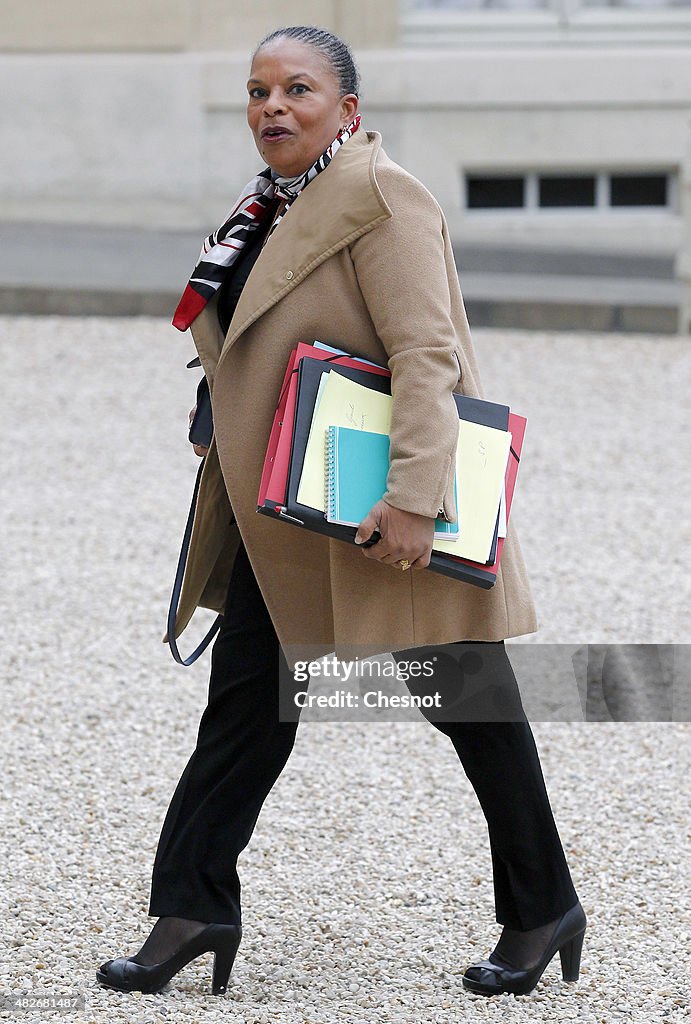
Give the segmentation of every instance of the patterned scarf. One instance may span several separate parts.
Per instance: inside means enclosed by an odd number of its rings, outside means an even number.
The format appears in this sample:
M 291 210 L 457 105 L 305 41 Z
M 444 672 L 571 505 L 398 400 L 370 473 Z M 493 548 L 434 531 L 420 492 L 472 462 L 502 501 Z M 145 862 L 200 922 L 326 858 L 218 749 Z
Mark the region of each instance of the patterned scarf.
M 186 330 L 219 288 L 227 271 L 237 259 L 252 231 L 257 228 L 275 198 L 283 199 L 287 203 L 272 225 L 269 235 L 273 233 L 281 220 L 304 188 L 328 165 L 339 148 L 358 129 L 361 118 L 358 114 L 351 123 L 341 129 L 333 141 L 306 172 L 291 178 L 278 176 L 268 167 L 263 170 L 245 186 L 234 207 L 222 225 L 205 239 L 196 265 L 175 312 L 172 324 L 181 331 Z

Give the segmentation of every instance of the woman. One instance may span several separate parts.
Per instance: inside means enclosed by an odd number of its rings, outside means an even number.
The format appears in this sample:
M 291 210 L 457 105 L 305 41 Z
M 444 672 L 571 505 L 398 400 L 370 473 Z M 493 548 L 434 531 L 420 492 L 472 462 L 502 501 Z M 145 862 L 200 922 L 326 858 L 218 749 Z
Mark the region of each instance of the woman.
M 344 651 L 393 652 L 397 660 L 446 646 L 447 692 L 460 691 L 460 672 L 475 673 L 510 711 L 506 719 L 442 713 L 429 721 L 450 737 L 483 807 L 490 834 L 497 920 L 504 928 L 488 959 L 467 969 L 462 983 L 476 993 L 529 992 L 558 950 L 565 979 L 576 980 L 586 920 L 570 877 L 550 807 L 530 726 L 526 720 L 503 640 L 536 630 L 534 609 L 517 539 L 510 527 L 496 584 L 489 592 L 427 571 L 437 513 L 453 518 L 453 456 L 459 424 L 452 392 L 483 397 L 444 215 L 425 187 L 385 155 L 379 135 L 359 127 L 357 73 L 348 46 L 328 32 L 300 25 L 269 34 L 254 53 L 248 84 L 248 124 L 267 169 L 249 183 L 224 226 L 208 238 L 172 322 L 191 332 L 212 392 L 215 433 L 205 459 L 176 633 L 181 633 L 197 605 L 225 613 L 213 650 L 209 695 L 195 749 L 175 792 L 163 826 L 153 870 L 149 915 L 159 918 L 138 954 L 107 961 L 96 974 L 100 983 L 124 990 L 157 991 L 191 958 L 215 950 L 213 992 L 224 991 L 241 935 L 240 883 L 235 862 L 251 836 L 258 813 L 293 749 L 299 711 L 291 722 L 279 710 L 279 678 L 288 679 L 297 659 Z M 391 462 L 386 492 L 359 526 L 356 542 L 366 541 L 377 527 L 382 540 L 368 548 L 350 545 L 255 514 L 264 453 L 285 366 L 295 342 L 317 338 L 392 370 Z M 409 689 L 422 692 L 428 683 L 410 679 Z

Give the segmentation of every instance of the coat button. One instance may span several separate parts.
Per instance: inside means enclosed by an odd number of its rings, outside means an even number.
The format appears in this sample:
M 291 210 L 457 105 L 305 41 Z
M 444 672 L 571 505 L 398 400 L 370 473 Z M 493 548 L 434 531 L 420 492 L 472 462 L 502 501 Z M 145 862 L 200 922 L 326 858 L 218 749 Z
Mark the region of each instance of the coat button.
M 285 275 L 286 280 L 291 280 L 294 278 L 294 274 L 292 270 L 288 270 Z

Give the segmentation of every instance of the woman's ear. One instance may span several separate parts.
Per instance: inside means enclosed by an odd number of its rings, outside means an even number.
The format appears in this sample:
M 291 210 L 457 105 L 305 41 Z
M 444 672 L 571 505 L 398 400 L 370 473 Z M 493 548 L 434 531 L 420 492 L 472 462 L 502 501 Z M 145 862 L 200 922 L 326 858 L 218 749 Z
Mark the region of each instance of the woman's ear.
M 341 118 L 345 126 L 353 120 L 357 112 L 359 100 L 357 94 L 347 94 L 341 98 Z

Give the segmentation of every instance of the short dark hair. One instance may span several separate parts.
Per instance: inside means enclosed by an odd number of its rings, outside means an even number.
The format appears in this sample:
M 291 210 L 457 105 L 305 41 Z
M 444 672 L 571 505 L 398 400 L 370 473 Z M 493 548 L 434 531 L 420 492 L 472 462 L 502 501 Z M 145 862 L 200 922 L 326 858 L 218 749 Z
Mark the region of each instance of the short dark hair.
M 281 38 L 287 38 L 308 44 L 319 50 L 326 58 L 339 82 L 341 96 L 351 93 L 359 96 L 360 78 L 351 49 L 342 39 L 329 31 L 318 27 L 301 25 L 284 27 L 273 31 L 263 38 L 254 51 L 253 58 L 264 45 Z

